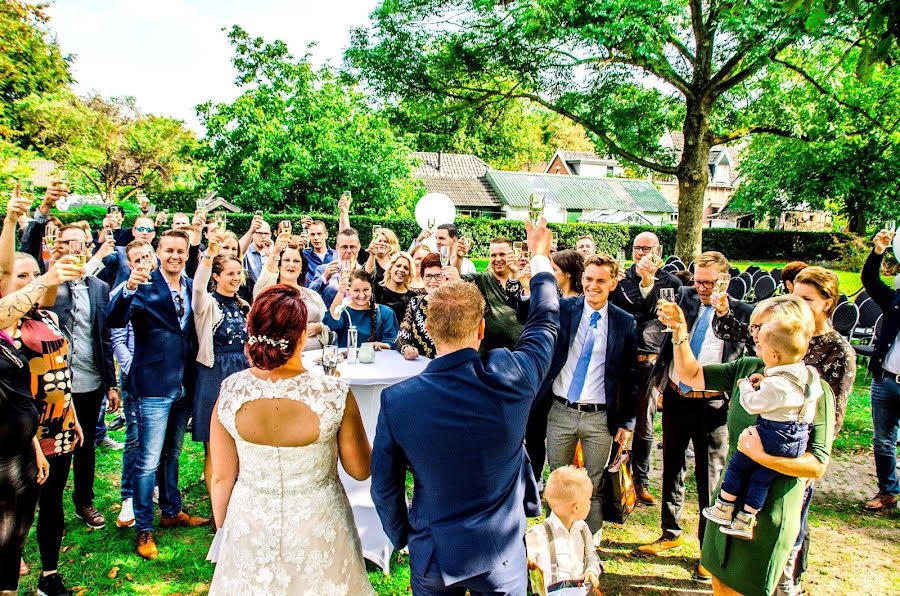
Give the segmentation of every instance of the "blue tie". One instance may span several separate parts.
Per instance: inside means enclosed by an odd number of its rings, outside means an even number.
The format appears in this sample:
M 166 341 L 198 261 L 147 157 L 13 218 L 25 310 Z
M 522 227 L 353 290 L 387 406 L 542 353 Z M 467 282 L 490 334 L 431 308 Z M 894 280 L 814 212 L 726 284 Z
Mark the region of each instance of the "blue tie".
M 713 311 L 712 306 L 707 306 L 701 305 L 701 311 L 698 319 L 695 325 L 693 333 L 691 337 L 690 344 L 691 349 L 695 357 L 699 356 L 711 319 L 711 315 Z M 693 389 L 684 383 L 679 383 L 679 388 L 683 393 L 691 391 Z
M 600 318 L 600 312 L 595 312 L 591 314 L 589 326 L 567 395 L 568 401 L 573 403 L 579 401 L 585 384 L 589 365 L 591 358 L 597 330 L 597 325 Z

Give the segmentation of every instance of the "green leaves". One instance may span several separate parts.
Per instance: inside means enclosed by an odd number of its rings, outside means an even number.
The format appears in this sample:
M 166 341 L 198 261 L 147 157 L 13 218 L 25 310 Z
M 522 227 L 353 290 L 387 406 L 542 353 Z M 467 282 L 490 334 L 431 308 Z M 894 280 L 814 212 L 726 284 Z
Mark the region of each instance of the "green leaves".
M 209 181 L 221 195 L 247 211 L 260 209 L 334 212 L 340 194 L 347 189 L 353 192 L 355 212 L 405 213 L 419 193 L 418 184 L 412 180 L 407 148 L 396 139 L 385 119 L 374 112 L 355 89 L 328 68 L 314 69 L 306 56 L 298 60 L 291 55 L 283 42 L 253 38 L 237 25 L 227 33 L 235 52 L 233 60 L 243 92 L 231 103 L 206 103 L 197 107 L 198 114 L 208 133 L 201 153 L 209 165 Z

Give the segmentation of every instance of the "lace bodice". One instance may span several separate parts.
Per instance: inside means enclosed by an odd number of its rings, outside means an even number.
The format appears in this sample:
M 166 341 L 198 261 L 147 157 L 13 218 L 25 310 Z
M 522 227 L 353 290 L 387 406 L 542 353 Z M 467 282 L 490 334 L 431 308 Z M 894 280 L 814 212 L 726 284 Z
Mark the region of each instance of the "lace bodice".
M 239 476 L 229 503 L 226 517 L 212 550 L 216 552 L 217 566 L 209 594 L 373 594 L 362 559 L 361 547 L 349 503 L 337 473 L 337 434 L 341 424 L 349 385 L 339 378 L 306 374 L 274 381 L 259 379 L 248 370 L 233 374 L 223 382 L 217 408 L 220 421 L 235 441 L 239 459 Z M 243 405 L 260 399 L 287 399 L 304 402 L 319 419 L 319 437 L 309 445 L 297 447 L 277 447 L 250 443 L 240 437 L 234 418 Z

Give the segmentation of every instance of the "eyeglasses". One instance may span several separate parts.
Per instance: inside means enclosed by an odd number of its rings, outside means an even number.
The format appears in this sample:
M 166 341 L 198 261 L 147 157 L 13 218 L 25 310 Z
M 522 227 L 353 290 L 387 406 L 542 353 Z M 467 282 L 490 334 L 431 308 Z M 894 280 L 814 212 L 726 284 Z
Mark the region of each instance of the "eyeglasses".
M 655 248 L 651 246 L 633 246 L 633 251 L 635 252 L 639 252 L 643 253 L 650 252 Z
M 701 287 L 705 289 L 710 290 L 714 288 L 717 282 L 713 281 L 702 281 L 694 280 L 695 287 Z
M 151 233 L 155 231 L 156 230 L 152 227 L 140 226 L 134 228 L 136 232 L 143 233 Z
M 179 294 L 175 294 L 174 299 L 176 307 L 176 313 L 178 318 L 181 319 L 185 314 L 185 308 L 184 301 L 183 297 Z
M 442 278 L 444 274 L 440 273 L 437 273 L 439 274 L 426 274 L 422 277 L 424 281 L 429 281 Z

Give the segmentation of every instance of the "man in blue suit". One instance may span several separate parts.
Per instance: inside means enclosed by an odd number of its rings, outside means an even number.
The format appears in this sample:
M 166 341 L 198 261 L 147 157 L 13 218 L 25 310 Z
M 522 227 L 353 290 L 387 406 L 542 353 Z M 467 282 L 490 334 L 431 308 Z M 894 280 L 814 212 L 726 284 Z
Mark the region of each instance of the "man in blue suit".
M 551 236 L 544 222 L 534 230 L 526 224 L 532 253 L 531 312 L 514 351 L 500 347 L 479 358 L 478 349 L 485 332 L 484 300 L 476 285 L 461 281 L 445 284 L 430 298 L 426 326 L 435 343 L 438 356 L 420 375 L 384 390 L 373 447 L 372 496 L 384 528 L 397 549 L 409 545 L 412 589 L 415 596 L 428 595 L 498 594 L 522 595 L 526 593 L 527 571 L 524 541 L 527 515 L 540 514 L 537 489 L 523 445 L 527 417 L 539 387 L 549 368 L 555 341 L 559 301 L 549 259 Z M 414 500 L 407 511 L 404 480 L 408 468 L 414 477 Z
M 127 391 L 139 401 L 137 469 L 134 480 L 134 501 L 135 527 L 138 532 L 136 550 L 145 559 L 154 559 L 159 555 L 153 535 L 153 489 L 158 480 L 162 527 L 207 525 L 211 520 L 190 515 L 184 511 L 178 487 L 178 463 L 191 406 L 192 381 L 197 352 L 197 341 L 191 307 L 192 282 L 183 273 L 191 240 L 184 231 L 168 230 L 161 237 L 157 251 L 160 267 L 151 273 L 140 267 L 134 268 L 123 288 L 115 293 L 110 301 L 107 323 L 112 328 L 123 328 L 131 321 L 134 340 L 134 353 L 127 381 Z
M 608 302 L 609 295 L 617 286 L 619 267 L 617 261 L 609 255 L 599 253 L 586 258 L 582 281 L 585 295 L 562 300 L 560 306 L 560 329 L 552 364 L 544 386 L 543 399 L 552 399 L 547 422 L 547 454 L 551 469 L 572 464 L 578 440 L 582 443 L 584 463 L 594 487 L 590 510 L 586 521 L 598 546 L 602 524 L 602 477 L 614 445 L 626 446 L 635 426 L 637 409 L 636 324 L 632 315 Z

